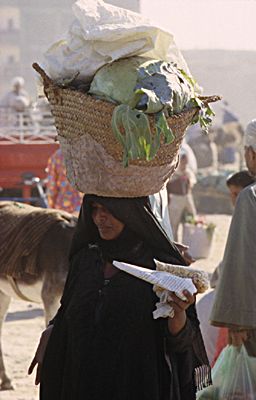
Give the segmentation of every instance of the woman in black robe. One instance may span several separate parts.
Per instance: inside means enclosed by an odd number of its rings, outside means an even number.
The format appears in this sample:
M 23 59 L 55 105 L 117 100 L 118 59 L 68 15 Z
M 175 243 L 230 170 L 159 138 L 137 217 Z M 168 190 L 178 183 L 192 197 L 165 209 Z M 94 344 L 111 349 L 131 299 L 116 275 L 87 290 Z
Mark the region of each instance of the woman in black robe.
M 169 263 L 184 265 L 184 260 L 175 245 L 170 241 L 153 214 L 147 198 L 126 199 L 100 197 L 93 195 L 85 195 L 71 249 L 71 265 L 60 307 L 57 314 L 43 335 L 36 354 L 31 364 L 29 374 L 37 364 L 37 374 L 36 383 L 40 383 L 40 400 L 193 400 L 197 389 L 210 384 L 210 371 L 196 315 L 193 295 L 185 292 L 186 302 L 173 295 L 171 304 L 176 312 L 174 318 L 153 319 L 152 313 L 158 300 L 150 284 L 116 269 L 112 264 L 114 259 L 148 268 L 155 269 L 154 258 Z

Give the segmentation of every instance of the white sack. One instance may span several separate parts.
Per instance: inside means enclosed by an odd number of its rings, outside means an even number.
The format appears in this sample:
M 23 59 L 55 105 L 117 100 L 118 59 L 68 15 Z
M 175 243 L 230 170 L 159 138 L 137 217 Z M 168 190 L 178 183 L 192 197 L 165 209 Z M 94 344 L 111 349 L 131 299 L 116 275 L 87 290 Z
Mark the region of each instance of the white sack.
M 53 44 L 45 54 L 46 63 L 45 68 L 48 75 L 53 79 L 65 79 L 72 78 L 79 71 L 79 79 L 86 81 L 90 81 L 98 69 L 104 65 L 112 62 L 117 59 L 137 55 L 158 59 L 175 62 L 182 68 L 188 72 L 188 68 L 183 58 L 174 41 L 172 34 L 150 24 L 149 20 L 137 13 L 107 4 L 100 0 L 78 0 L 72 7 L 75 19 L 71 25 L 65 38 Z

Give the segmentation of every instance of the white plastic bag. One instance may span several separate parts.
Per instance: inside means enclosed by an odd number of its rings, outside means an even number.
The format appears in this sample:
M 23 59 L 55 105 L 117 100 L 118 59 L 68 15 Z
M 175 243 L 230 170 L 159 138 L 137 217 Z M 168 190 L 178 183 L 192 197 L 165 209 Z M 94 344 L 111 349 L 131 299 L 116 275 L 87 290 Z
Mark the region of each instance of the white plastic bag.
M 214 366 L 212 374 L 213 385 L 197 393 L 197 400 L 256 400 L 256 357 L 249 357 L 244 346 L 239 347 L 230 346 L 226 346 L 221 353 Z
M 121 58 L 140 55 L 154 59 L 158 59 L 176 62 L 180 68 L 182 68 L 188 72 L 188 68 L 183 58 L 174 41 L 172 34 L 150 24 L 150 22 L 139 14 L 105 3 L 101 0 L 78 0 L 73 6 L 73 11 L 75 18 L 65 38 L 53 44 L 45 54 L 46 63 L 45 68 L 48 75 L 53 79 L 67 79 L 75 76 L 79 71 L 79 78 L 85 82 L 91 80 L 97 70 L 104 65 Z
M 214 231 L 208 232 L 204 225 L 197 225 L 186 223 L 183 226 L 183 232 L 182 243 L 186 244 L 189 248 L 189 251 L 192 257 L 196 259 L 207 258 L 209 257 L 212 249 L 213 239 L 214 235 Z

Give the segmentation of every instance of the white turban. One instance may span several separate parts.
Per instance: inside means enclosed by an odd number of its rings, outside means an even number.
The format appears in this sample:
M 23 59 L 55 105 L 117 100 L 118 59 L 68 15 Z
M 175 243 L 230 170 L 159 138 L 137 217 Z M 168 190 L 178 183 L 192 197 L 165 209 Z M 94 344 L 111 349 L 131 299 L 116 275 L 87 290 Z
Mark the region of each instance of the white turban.
M 256 152 L 256 119 L 253 119 L 247 126 L 245 130 L 244 140 L 244 144 L 246 147 L 250 147 L 251 146 Z
M 15 85 L 20 85 L 18 86 L 23 87 L 25 83 L 24 78 L 22 77 L 16 76 L 18 77 L 13 78 L 11 82 L 12 87 L 17 86 Z

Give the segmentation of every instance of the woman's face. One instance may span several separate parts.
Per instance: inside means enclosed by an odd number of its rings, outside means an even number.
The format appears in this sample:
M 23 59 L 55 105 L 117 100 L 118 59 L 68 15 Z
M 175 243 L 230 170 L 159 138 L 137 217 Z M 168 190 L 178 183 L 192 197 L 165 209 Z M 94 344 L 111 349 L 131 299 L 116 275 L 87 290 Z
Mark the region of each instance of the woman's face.
M 97 227 L 101 238 L 105 240 L 114 240 L 120 235 L 124 228 L 124 224 L 113 216 L 104 206 L 98 203 L 94 202 L 93 204 L 92 202 L 92 218 L 94 223 Z

